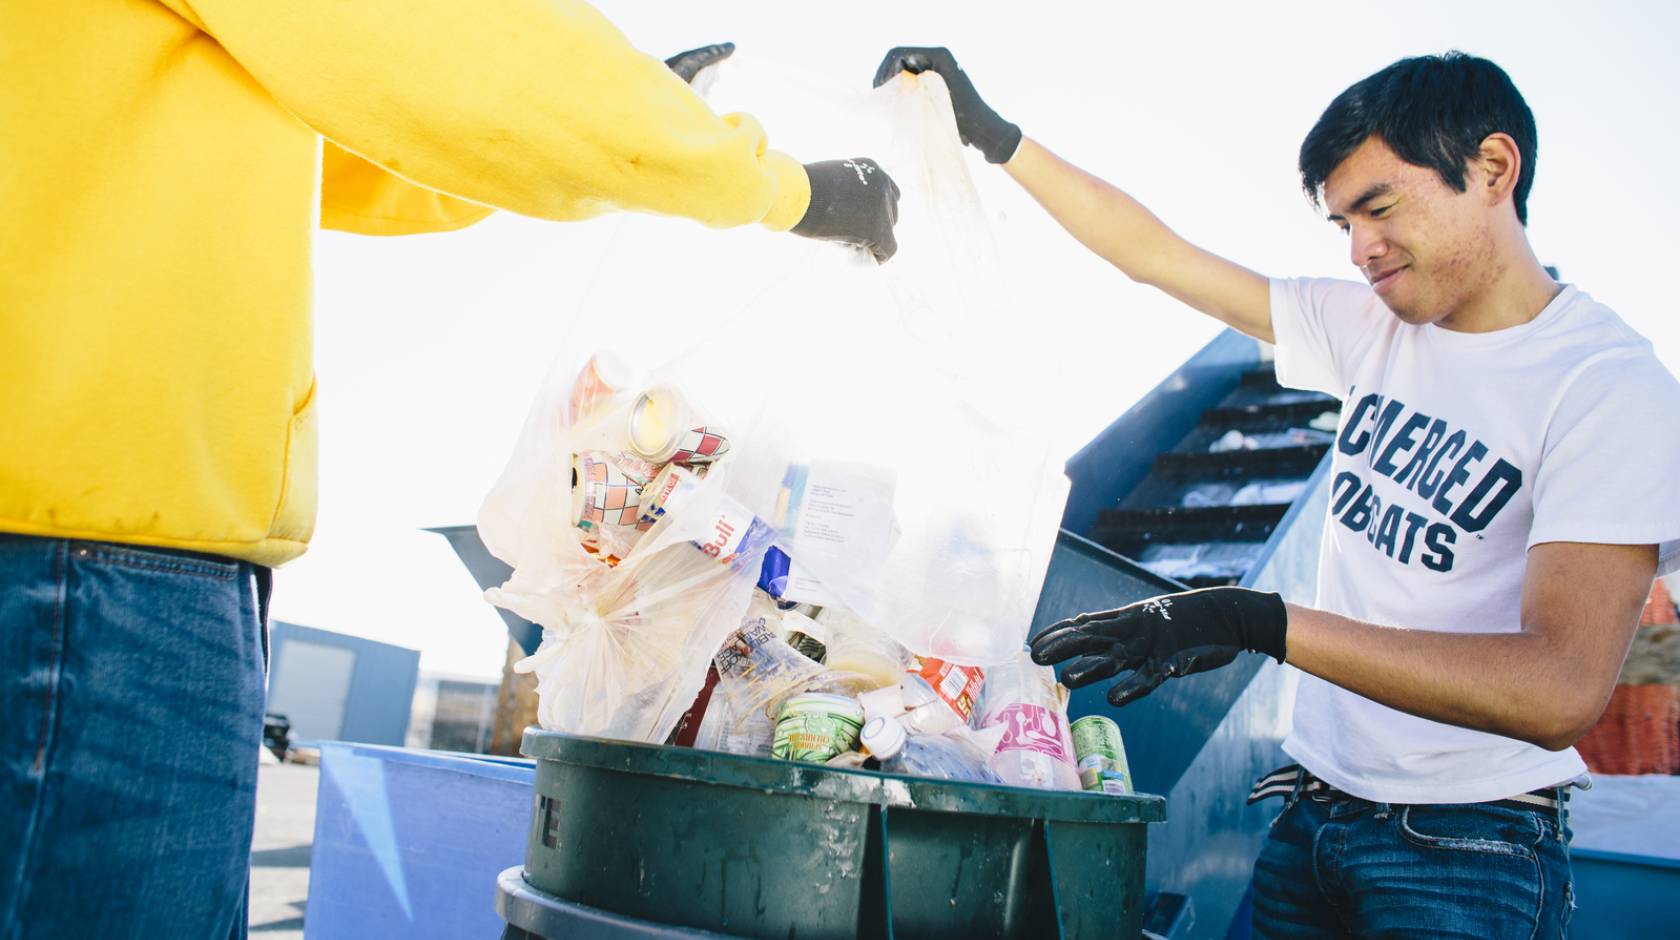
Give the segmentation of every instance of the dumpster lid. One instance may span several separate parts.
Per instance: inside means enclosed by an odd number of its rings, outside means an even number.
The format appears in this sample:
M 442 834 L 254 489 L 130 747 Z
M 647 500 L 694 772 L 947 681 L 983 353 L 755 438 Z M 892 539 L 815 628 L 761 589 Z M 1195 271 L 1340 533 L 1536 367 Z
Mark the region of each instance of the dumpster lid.
M 528 728 L 524 734 L 520 753 L 536 759 L 636 774 L 687 780 L 703 785 L 728 786 L 833 800 L 910 808 L 926 811 L 1038 818 L 1066 822 L 1111 823 L 1151 823 L 1165 820 L 1165 799 L 1151 794 L 1120 796 L 1080 791 L 1045 790 L 921 778 L 686 748 L 617 741 Z

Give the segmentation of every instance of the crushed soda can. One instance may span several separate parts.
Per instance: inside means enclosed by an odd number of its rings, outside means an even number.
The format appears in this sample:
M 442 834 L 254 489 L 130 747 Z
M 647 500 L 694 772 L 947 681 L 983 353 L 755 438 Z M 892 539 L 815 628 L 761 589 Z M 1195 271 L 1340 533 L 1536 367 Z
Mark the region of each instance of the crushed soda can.
M 729 440 L 720 432 L 710 427 L 702 426 L 684 431 L 679 437 L 677 449 L 670 459 L 673 463 L 691 466 L 707 464 L 718 459 L 729 451 Z
M 669 510 L 685 504 L 702 486 L 701 478 L 692 471 L 672 463 L 659 471 L 641 492 L 639 521 L 643 528 L 650 527 Z
M 704 553 L 718 560 L 721 564 L 734 566 L 742 559 L 761 547 L 769 545 L 776 536 L 775 530 L 744 507 L 725 497 L 707 529 L 708 536 L 693 542 Z
M 686 400 L 673 388 L 657 387 L 643 392 L 632 408 L 629 419 L 628 434 L 632 449 L 639 456 L 656 464 L 674 463 L 691 467 L 709 464 L 729 452 L 729 440 L 717 429 L 697 424 Z
M 635 527 L 639 523 L 641 490 L 648 482 L 629 472 L 609 454 L 597 451 L 585 451 L 573 455 L 572 467 L 571 520 L 574 526 L 586 529 L 605 526 Z

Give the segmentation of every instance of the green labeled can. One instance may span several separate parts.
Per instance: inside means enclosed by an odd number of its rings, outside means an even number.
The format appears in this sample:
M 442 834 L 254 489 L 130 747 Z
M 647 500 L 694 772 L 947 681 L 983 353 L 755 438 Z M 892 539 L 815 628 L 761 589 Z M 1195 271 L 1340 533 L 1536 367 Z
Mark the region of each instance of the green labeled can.
M 1090 715 L 1074 721 L 1070 728 L 1083 790 L 1115 795 L 1128 795 L 1134 792 L 1120 730 L 1113 720 L 1104 716 Z
M 775 727 L 771 753 L 776 758 L 816 763 L 823 763 L 854 748 L 864 721 L 864 709 L 854 700 L 844 696 L 821 693 L 807 693 L 789 698 L 781 707 Z

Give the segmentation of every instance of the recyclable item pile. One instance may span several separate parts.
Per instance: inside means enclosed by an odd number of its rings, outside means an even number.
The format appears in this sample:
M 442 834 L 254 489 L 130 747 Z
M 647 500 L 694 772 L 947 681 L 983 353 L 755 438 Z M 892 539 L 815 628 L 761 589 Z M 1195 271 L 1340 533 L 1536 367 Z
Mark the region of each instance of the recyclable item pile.
M 542 646 L 516 668 L 536 676 L 541 727 L 568 733 L 806 761 L 864 764 L 906 772 L 1040 786 L 1077 787 L 1077 753 L 1053 674 L 1020 658 L 1066 504 L 1068 482 L 1048 431 L 1043 383 L 1019 373 L 1024 349 L 1060 350 L 1066 339 L 1053 331 L 1023 331 L 1010 260 L 1000 254 L 972 184 L 944 85 L 936 75 L 904 76 L 866 94 L 838 94 L 814 117 L 809 92 L 740 55 L 723 64 L 707 96 L 715 108 L 773 116 L 780 145 L 799 153 L 870 152 L 901 187 L 898 255 L 885 267 L 828 245 L 749 230 L 696 235 L 687 222 L 626 216 L 588 292 L 576 297 L 562 357 L 542 385 L 506 469 L 481 508 L 477 529 L 487 548 L 514 571 L 487 599 L 544 628 Z
M 992 665 L 965 664 L 915 652 L 896 637 L 890 615 L 868 618 L 845 606 L 801 565 L 800 528 L 821 530 L 825 549 L 845 554 L 849 535 L 836 526 L 874 519 L 865 547 L 891 541 L 895 475 L 887 468 L 849 465 L 844 472 L 790 463 L 779 491 L 760 502 L 775 507 L 766 519 L 731 495 L 727 483 L 737 458 L 751 451 L 675 386 L 644 378 L 610 355 L 598 352 L 580 369 L 563 401 L 548 410 L 563 427 L 546 459 L 558 505 L 533 508 L 536 513 L 564 513 L 559 544 L 544 546 L 545 566 L 523 566 L 489 598 L 545 625 L 543 645 L 513 668 L 538 676 L 539 722 L 549 729 L 962 781 L 1045 788 L 1131 792 L 1117 728 L 1094 739 L 1084 754 L 1067 718 L 1067 690 L 1020 650 Z M 537 584 L 518 572 L 553 569 Z

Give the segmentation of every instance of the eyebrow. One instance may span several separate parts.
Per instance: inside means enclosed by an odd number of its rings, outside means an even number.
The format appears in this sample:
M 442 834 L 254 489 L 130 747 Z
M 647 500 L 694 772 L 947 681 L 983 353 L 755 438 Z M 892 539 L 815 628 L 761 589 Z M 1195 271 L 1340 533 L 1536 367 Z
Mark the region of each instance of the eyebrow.
M 1362 193 L 1348 208 L 1348 213 L 1356 213 L 1362 210 L 1373 200 L 1394 192 L 1391 184 L 1385 182 L 1374 184 Z M 1340 222 L 1345 221 L 1345 215 L 1332 213 L 1327 218 L 1333 222 Z

